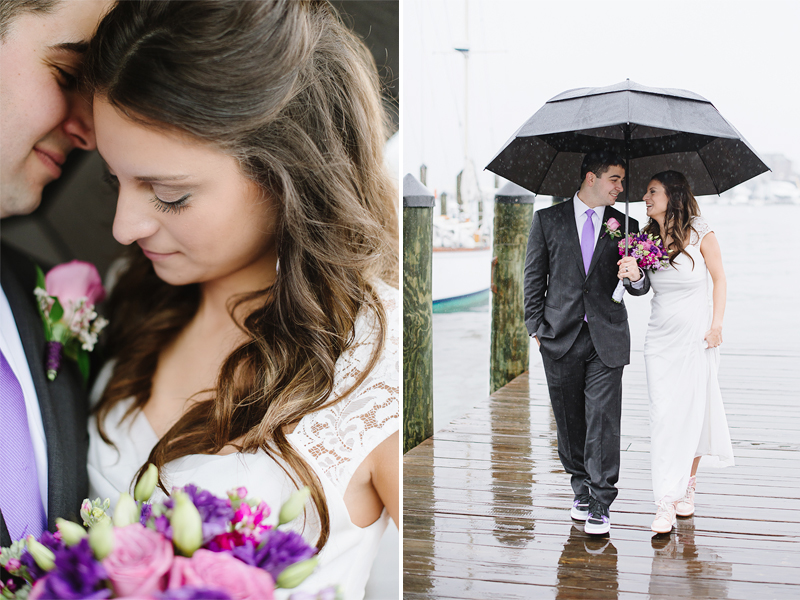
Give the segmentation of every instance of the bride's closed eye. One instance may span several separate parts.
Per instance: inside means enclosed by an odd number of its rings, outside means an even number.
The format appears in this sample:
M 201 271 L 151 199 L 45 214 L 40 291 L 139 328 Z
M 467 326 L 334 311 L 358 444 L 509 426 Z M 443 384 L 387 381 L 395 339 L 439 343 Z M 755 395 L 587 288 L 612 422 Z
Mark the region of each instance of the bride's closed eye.
M 178 199 L 174 201 L 170 201 L 162 199 L 155 195 L 151 201 L 159 212 L 167 213 L 178 214 L 188 207 L 187 204 L 189 198 L 192 195 L 188 193 L 182 196 Z
M 151 201 L 159 212 L 166 213 L 178 214 L 188 207 L 188 201 L 192 194 L 187 193 L 174 200 L 162 198 L 155 193 Z M 120 187 L 118 178 L 106 167 L 103 172 L 103 181 L 109 185 L 113 189 L 118 192 Z

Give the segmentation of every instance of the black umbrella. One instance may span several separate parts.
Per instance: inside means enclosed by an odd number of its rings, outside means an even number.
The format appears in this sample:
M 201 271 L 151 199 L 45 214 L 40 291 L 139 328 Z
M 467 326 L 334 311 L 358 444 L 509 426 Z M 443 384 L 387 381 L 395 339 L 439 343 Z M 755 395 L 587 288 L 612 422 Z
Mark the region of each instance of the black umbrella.
M 521 127 L 485 168 L 537 194 L 571 197 L 580 185 L 580 168 L 584 155 L 590 151 L 605 148 L 613 149 L 627 160 L 625 192 L 626 212 L 625 230 L 627 243 L 629 190 L 634 201 L 641 200 L 652 175 L 669 169 L 683 172 L 696 195 L 718 194 L 764 172 L 769 169 L 738 131 L 705 98 L 686 90 L 647 87 L 627 81 L 601 88 L 581 88 L 567 91 L 552 98 Z
M 685 175 L 696 195 L 719 194 L 769 169 L 739 132 L 725 120 L 709 101 L 691 91 L 648 87 L 627 81 L 602 88 L 583 88 L 567 91 L 551 99 L 525 123 L 485 168 L 538 194 L 571 197 L 579 186 L 581 161 L 587 152 L 602 148 L 614 149 L 629 161 L 626 176 L 626 202 L 629 189 L 632 201 L 640 200 L 651 175 L 669 169 L 680 171 Z

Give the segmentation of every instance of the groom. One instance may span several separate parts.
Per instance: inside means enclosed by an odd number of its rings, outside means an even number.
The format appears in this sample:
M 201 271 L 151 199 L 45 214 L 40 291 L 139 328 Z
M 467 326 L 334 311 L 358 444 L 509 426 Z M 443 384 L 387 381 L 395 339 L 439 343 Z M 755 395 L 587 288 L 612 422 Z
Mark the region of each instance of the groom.
M 623 229 L 616 233 L 607 224 L 611 217 L 624 224 L 624 215 L 611 207 L 623 189 L 626 162 L 613 152 L 605 150 L 587 153 L 582 164 L 580 189 L 572 199 L 535 213 L 528 241 L 524 282 L 526 327 L 539 344 L 557 428 L 559 458 L 570 475 L 574 498 L 571 514 L 574 519 L 584 521 L 586 534 L 603 534 L 610 531 L 609 507 L 617 495 L 620 455 L 621 386 L 623 367 L 630 362 L 630 337 L 625 306 L 612 301 L 612 294 L 618 282 L 617 273 L 627 268 L 632 282 L 629 293 L 643 296 L 649 289 L 649 281 L 631 256 L 620 261 L 618 245 Z M 638 232 L 638 222 L 630 219 L 630 232 Z
M 88 489 L 86 457 L 88 447 L 86 394 L 73 364 L 65 365 L 54 382 L 47 380 L 44 367 L 45 345 L 43 326 L 34 301 L 35 273 L 33 264 L 25 256 L 3 245 L 0 250 L 0 545 L 7 546 L 14 540 L 30 534 L 37 536 L 45 529 L 54 530 L 56 517 L 76 517 Z M 0 218 L 31 213 L 39 205 L 44 185 L 59 177 L 66 155 L 75 148 L 90 150 L 95 147 L 91 107 L 76 84 L 84 52 L 101 17 L 112 3 L 107 0 L 4 0 L 0 6 L 0 122 L 4 131 L 0 154 Z

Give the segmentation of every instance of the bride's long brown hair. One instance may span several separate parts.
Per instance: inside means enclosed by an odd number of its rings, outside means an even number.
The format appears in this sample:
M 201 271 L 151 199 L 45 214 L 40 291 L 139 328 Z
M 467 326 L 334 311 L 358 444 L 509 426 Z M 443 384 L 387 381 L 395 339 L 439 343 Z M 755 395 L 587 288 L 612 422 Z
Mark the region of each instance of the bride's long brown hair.
M 398 228 L 394 185 L 382 165 L 387 122 L 379 96 L 375 65 L 365 46 L 344 26 L 328 3 L 314 0 L 270 0 L 254 2 L 200 0 L 191 2 L 122 1 L 102 20 L 87 57 L 86 74 L 89 89 L 140 124 L 187 134 L 237 158 L 243 173 L 277 202 L 278 275 L 269 288 L 236 300 L 229 312 L 257 300 L 257 307 L 237 322 L 249 339 L 224 360 L 211 399 L 198 400 L 158 442 L 147 459 L 158 467 L 189 454 L 213 454 L 234 441 L 241 452 L 263 451 L 284 462 L 296 484 L 309 485 L 322 530 L 316 546 L 323 548 L 330 530 L 324 492 L 313 471 L 287 440 L 286 431 L 304 416 L 340 400 L 332 395 L 336 359 L 353 343 L 356 314 L 367 309 L 376 316 L 382 341 L 386 315 L 372 284 L 379 278 L 397 287 L 398 265 Z M 147 403 L 160 351 L 195 317 L 201 294 L 197 284 L 175 287 L 160 280 L 139 247 L 132 248 L 128 269 L 121 275 L 110 299 L 109 354 L 116 362 L 111 380 L 95 410 L 100 435 L 109 443 L 102 423 L 119 401 L 134 397 L 126 417 Z M 355 389 L 373 367 L 383 346 L 377 346 Z
M 700 209 L 691 189 L 690 185 L 684 175 L 677 171 L 669 170 L 652 175 L 651 180 L 657 181 L 664 187 L 668 200 L 665 217 L 665 232 L 672 240 L 667 247 L 664 239 L 665 248 L 668 252 L 671 266 L 680 254 L 685 254 L 691 259 L 694 266 L 694 259 L 685 250 L 685 243 L 694 229 L 691 224 L 693 218 L 700 215 Z M 642 232 L 661 237 L 660 225 L 653 219 L 649 219 Z

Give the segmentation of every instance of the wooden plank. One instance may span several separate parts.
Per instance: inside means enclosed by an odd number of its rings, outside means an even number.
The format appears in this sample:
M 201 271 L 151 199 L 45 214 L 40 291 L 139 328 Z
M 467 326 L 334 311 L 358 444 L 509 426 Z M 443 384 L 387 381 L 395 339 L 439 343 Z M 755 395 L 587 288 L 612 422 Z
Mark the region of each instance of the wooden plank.
M 726 469 L 699 468 L 696 516 L 680 520 L 675 534 L 655 537 L 649 529 L 654 510 L 650 478 L 648 403 L 641 352 L 626 371 L 623 404 L 621 475 L 618 497 L 612 507 L 612 532 L 609 538 L 591 539 L 568 516 L 572 496 L 569 480 L 558 460 L 555 429 L 542 370 L 521 376 L 404 456 L 404 598 L 560 598 L 800 598 L 800 522 L 797 518 L 800 495 L 800 448 L 799 355 L 788 351 L 753 356 L 744 351 L 724 355 L 720 375 L 737 466 Z

